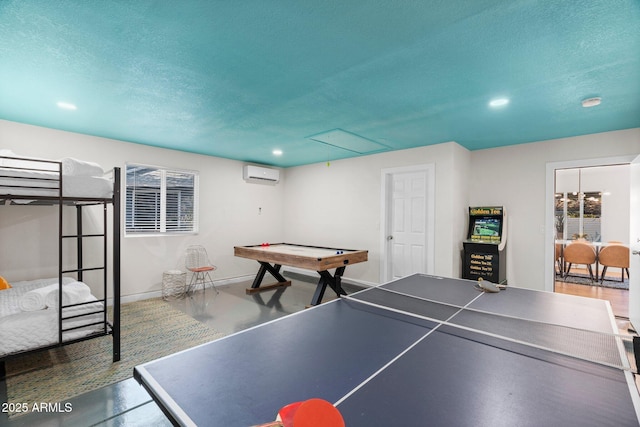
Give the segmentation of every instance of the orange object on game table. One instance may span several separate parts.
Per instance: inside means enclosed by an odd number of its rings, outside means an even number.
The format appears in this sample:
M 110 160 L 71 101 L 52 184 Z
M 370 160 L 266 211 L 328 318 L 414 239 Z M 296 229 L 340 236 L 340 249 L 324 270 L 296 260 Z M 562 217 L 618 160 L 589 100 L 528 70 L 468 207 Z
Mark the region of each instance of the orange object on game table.
M 305 401 L 295 402 L 287 405 L 280 409 L 277 415 L 276 421 L 271 422 L 253 427 L 345 427 L 344 421 L 339 411 L 330 403 L 322 399 L 317 398 L 313 398 Z
M 284 407 L 279 411 L 277 420 L 282 421 L 283 427 L 344 427 L 345 423 L 339 411 L 330 403 L 322 399 L 314 398 L 301 402 L 295 402 Z

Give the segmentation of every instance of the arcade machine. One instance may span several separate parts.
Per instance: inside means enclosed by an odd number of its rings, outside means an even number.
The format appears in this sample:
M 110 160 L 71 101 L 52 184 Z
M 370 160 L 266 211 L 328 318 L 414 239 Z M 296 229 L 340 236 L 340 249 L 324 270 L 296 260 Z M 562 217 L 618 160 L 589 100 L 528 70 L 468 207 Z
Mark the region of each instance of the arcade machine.
M 462 277 L 466 279 L 477 280 L 481 278 L 497 284 L 506 284 L 506 253 L 505 249 L 507 228 L 505 211 L 503 207 L 469 207 L 469 227 L 467 240 L 463 242 L 463 268 Z

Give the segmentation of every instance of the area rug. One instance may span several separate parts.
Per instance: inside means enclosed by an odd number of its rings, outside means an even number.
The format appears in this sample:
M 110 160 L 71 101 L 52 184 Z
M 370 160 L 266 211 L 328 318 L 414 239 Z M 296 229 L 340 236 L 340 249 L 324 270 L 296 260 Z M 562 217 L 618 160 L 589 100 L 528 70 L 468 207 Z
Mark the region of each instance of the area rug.
M 64 401 L 76 396 L 132 377 L 134 366 L 201 344 L 220 338 L 224 335 L 201 323 L 180 311 L 173 308 L 161 299 L 157 298 L 121 305 L 121 361 L 112 363 L 112 336 L 106 336 L 77 343 L 47 351 L 31 354 L 6 362 L 7 392 L 9 403 L 27 403 L 29 408 L 35 403 Z M 20 415 L 11 412 L 10 417 Z
M 595 280 L 591 281 L 589 275 L 576 274 L 572 273 L 569 276 L 565 277 L 556 276 L 556 281 L 561 282 L 602 287 L 629 290 L 629 283 L 628 278 L 625 278 L 624 282 L 620 281 L 620 279 L 606 279 L 601 282 L 600 279 L 596 282 Z

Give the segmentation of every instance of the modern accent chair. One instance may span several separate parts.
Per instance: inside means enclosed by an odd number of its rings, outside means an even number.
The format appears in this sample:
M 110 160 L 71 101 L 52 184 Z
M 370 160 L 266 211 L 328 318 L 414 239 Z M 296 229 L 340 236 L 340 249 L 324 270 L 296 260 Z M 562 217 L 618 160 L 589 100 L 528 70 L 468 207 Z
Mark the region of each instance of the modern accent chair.
M 191 274 L 191 278 L 187 290 L 188 293 L 193 291 L 198 285 L 202 285 L 204 291 L 209 282 L 217 293 L 219 293 L 210 275 L 211 272 L 215 271 L 218 268 L 210 262 L 206 249 L 200 245 L 193 245 L 186 248 L 185 261 L 185 267 Z

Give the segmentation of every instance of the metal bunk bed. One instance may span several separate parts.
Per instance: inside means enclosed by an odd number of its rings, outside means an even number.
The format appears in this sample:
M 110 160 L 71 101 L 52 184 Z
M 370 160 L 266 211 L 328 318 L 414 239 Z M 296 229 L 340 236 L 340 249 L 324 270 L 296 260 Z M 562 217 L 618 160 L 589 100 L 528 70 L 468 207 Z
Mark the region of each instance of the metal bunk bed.
M 112 191 L 106 196 L 88 197 L 71 195 L 74 191 L 66 192 L 63 162 L 20 157 L 0 155 L 0 205 L 12 204 L 21 205 L 57 205 L 58 239 L 58 316 L 58 337 L 55 343 L 48 345 L 0 356 L 0 379 L 6 375 L 5 361 L 24 354 L 58 347 L 106 335 L 112 335 L 113 361 L 120 361 L 120 228 L 121 224 L 120 193 L 121 183 L 120 168 L 114 168 L 111 172 Z M 85 272 L 102 270 L 102 297 L 90 303 L 85 302 L 67 305 L 63 304 L 63 276 L 71 274 L 76 276 L 78 281 L 82 282 Z M 97 205 L 102 207 L 102 232 L 87 234 L 83 233 L 83 207 Z M 90 238 L 102 240 L 103 255 L 101 266 L 86 266 L 83 259 L 83 241 Z M 108 229 L 108 205 L 112 206 L 111 236 L 112 240 L 112 300 L 113 306 L 111 320 L 108 315 Z M 65 234 L 63 228 L 65 211 L 70 210 L 65 206 L 74 206 L 76 211 L 76 228 L 74 233 Z M 64 261 L 65 251 L 63 246 L 65 241 L 76 241 L 76 266 L 70 269 Z M 91 327 L 93 332 L 71 339 L 66 339 L 63 334 L 75 331 L 84 327 Z M 65 315 L 68 310 L 79 306 L 87 306 L 87 311 L 80 307 L 81 314 Z M 82 326 L 65 327 L 66 322 L 82 323 Z M 99 312 L 95 310 L 96 303 L 101 303 Z M 100 321 L 95 320 L 96 316 L 101 317 Z M 85 324 L 83 318 L 87 319 Z

